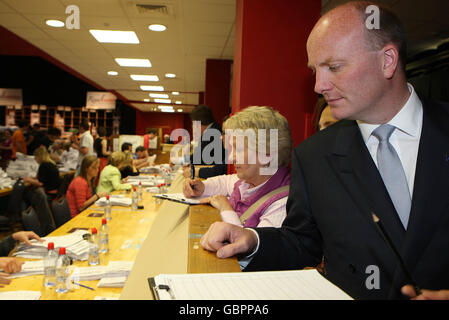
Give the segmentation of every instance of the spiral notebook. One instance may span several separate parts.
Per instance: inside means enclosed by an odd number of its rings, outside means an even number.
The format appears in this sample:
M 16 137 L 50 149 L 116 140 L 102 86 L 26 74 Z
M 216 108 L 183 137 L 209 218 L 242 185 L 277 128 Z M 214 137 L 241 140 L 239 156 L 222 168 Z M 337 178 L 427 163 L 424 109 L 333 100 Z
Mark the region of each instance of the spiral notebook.
M 352 300 L 352 298 L 342 290 L 324 277 L 315 269 L 309 270 L 256 272 L 228 273 L 184 274 L 163 274 L 147 279 L 156 299 L 161 300 Z

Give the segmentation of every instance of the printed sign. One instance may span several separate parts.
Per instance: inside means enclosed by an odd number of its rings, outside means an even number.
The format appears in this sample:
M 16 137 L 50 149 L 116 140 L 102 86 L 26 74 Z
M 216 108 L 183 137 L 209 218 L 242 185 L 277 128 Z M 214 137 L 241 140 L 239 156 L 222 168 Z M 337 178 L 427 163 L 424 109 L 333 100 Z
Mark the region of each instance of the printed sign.
M 116 96 L 113 94 L 109 92 L 87 92 L 86 108 L 89 109 L 97 110 L 102 109 L 115 109 L 116 101 Z
M 6 105 L 4 106 L 13 105 L 23 105 L 22 94 L 22 89 L 18 89 L 0 88 L 0 105 Z

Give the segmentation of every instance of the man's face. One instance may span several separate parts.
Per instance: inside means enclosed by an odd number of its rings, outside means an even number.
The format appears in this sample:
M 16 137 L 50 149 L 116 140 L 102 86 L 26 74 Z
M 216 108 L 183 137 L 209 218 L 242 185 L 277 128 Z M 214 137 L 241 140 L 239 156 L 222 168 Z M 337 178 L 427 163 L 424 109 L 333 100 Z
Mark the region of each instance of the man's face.
M 138 151 L 136 152 L 138 159 L 146 158 L 145 157 L 145 152 L 143 151 Z
M 312 30 L 307 43 L 307 49 L 310 68 L 314 71 L 316 80 L 315 87 L 316 92 L 323 95 L 331 108 L 332 114 L 336 119 L 347 119 L 369 121 L 376 110 L 376 103 L 381 97 L 384 85 L 381 60 L 379 52 L 371 50 L 366 44 L 363 32 L 364 26 L 354 14 L 352 18 L 347 16 L 336 18 L 322 18 Z

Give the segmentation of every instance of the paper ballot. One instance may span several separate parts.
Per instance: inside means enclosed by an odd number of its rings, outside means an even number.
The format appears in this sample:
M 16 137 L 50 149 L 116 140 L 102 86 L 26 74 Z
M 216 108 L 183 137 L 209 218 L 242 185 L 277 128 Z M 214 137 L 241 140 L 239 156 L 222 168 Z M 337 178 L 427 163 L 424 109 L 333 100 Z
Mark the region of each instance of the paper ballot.
M 7 291 L 5 292 L 0 292 L 0 300 L 39 300 L 41 296 L 41 292 L 39 291 Z
M 304 300 L 353 300 L 350 296 L 325 278 L 314 269 L 309 270 L 262 272 L 187 274 L 162 274 L 148 279 L 151 287 L 157 299 L 166 300 L 170 299 L 185 300 Z
M 110 202 L 112 206 L 131 206 L 132 200 L 131 198 L 123 196 L 124 195 L 110 195 Z M 96 205 L 101 206 L 105 206 L 106 204 L 106 197 L 102 197 L 95 202 Z

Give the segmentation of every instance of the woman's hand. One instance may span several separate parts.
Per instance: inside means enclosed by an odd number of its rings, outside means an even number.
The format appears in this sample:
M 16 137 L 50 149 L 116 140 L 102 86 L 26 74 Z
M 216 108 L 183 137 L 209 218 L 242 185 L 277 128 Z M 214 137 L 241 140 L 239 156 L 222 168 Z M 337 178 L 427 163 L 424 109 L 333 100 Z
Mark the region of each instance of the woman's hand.
M 201 196 L 204 192 L 205 187 L 203 183 L 199 180 L 192 180 L 190 178 L 186 179 L 185 179 L 183 191 L 185 197 L 189 198 Z
M 233 211 L 234 210 L 230 204 L 226 196 L 222 195 L 217 195 L 211 197 L 205 198 L 200 200 L 200 203 L 204 204 L 206 203 L 210 203 L 213 207 L 217 208 L 220 212 L 223 211 L 229 210 Z

